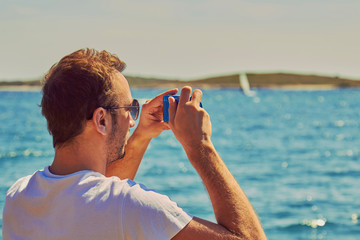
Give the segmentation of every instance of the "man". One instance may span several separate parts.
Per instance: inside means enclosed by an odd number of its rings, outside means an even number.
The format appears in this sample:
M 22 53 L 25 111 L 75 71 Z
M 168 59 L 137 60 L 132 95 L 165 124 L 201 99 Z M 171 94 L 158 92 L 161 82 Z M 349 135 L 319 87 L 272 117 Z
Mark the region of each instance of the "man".
M 42 114 L 46 117 L 49 131 L 53 138 L 55 153 L 54 159 L 51 165 L 17 181 L 8 191 L 3 216 L 3 238 L 8 239 L 176 239 L 266 239 L 259 221 L 246 196 L 217 153 L 211 141 L 211 124 L 209 116 L 205 110 L 199 107 L 202 95 L 201 90 L 194 90 L 190 99 L 192 90 L 189 86 L 182 89 L 178 105 L 172 97 L 169 98 L 169 123 L 162 122 L 162 96 L 177 94 L 177 88 L 167 91 L 144 104 L 142 110 L 138 126 L 129 138 L 129 131 L 139 114 L 139 103 L 131 97 L 129 85 L 121 72 L 126 65 L 114 55 L 104 51 L 86 49 L 77 51 L 65 57 L 51 68 L 45 79 L 41 104 Z M 190 161 L 202 179 L 211 199 L 217 222 L 213 223 L 187 214 L 166 196 L 159 194 L 133 182 L 140 163 L 151 139 L 156 137 L 164 130 L 172 129 L 176 138 L 182 145 Z

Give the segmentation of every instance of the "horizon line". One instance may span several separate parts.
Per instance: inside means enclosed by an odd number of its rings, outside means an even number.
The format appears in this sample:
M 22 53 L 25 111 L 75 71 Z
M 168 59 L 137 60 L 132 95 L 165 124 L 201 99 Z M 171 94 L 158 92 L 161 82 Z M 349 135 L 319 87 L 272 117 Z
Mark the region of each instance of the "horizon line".
M 338 74 L 330 74 L 315 72 L 311 72 L 289 71 L 280 71 L 282 70 L 267 71 L 263 71 L 237 71 L 226 73 L 204 75 L 197 77 L 193 77 L 181 78 L 166 76 L 159 76 L 161 75 L 156 76 L 151 74 L 148 75 L 144 74 L 128 73 L 130 74 L 123 73 L 124 76 L 144 78 L 153 78 L 161 80 L 174 81 L 186 81 L 199 80 L 209 78 L 241 74 L 290 74 L 314 76 L 329 77 L 346 79 L 351 80 L 360 81 L 360 77 L 354 77 Z M 0 82 L 22 82 L 39 81 L 43 79 L 43 75 L 42 77 L 17 78 L 0 78 Z

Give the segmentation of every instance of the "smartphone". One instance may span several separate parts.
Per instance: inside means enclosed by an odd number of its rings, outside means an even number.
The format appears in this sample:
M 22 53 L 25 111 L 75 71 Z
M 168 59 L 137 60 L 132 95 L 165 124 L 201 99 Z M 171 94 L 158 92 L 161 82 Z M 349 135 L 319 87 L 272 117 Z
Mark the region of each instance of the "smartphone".
M 169 103 L 168 99 L 169 97 L 173 97 L 175 100 L 177 104 L 179 101 L 180 96 L 170 95 L 165 95 L 163 98 L 163 121 L 165 122 L 169 122 Z M 200 101 L 200 106 L 202 109 L 202 104 Z M 191 101 L 191 98 L 190 99 Z

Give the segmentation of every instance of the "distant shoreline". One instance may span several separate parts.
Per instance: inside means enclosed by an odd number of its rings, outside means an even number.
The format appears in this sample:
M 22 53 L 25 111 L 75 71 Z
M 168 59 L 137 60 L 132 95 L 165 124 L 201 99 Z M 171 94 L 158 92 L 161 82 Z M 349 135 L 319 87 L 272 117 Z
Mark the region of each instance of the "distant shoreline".
M 336 77 L 332 77 L 315 75 L 291 74 L 287 73 L 264 73 L 260 74 L 256 73 L 247 73 L 246 75 L 251 89 L 259 89 L 266 88 L 271 89 L 294 90 L 327 90 L 339 88 L 360 88 L 360 80 L 353 80 Z M 125 76 L 128 80 L 130 87 L 135 88 L 169 88 L 180 87 L 187 85 L 198 88 L 224 88 L 241 89 L 239 82 L 240 74 L 233 74 L 231 75 L 225 75 L 206 78 L 195 80 L 189 80 L 185 81 L 181 80 L 170 80 L 155 78 L 151 78 L 132 76 Z M 0 82 L 0 91 L 41 91 L 41 80 L 33 80 L 31 81 Z
M 0 91 L 17 91 L 22 92 L 20 91 L 29 92 L 41 92 L 41 86 L 35 86 L 21 85 L 15 86 L 10 85 L 6 86 L 0 86 Z
M 251 88 L 252 90 L 267 89 L 272 90 L 295 91 L 325 91 L 337 89 L 341 89 L 343 87 L 339 87 L 331 85 L 284 85 L 282 86 L 275 86 L 261 87 L 257 87 Z M 0 92 L 41 92 L 41 86 L 0 86 Z M 146 89 L 144 88 L 153 89 L 165 89 L 176 88 L 180 89 L 184 86 L 190 86 L 187 83 L 182 85 L 171 85 L 162 86 L 142 87 L 132 86 L 133 89 Z M 194 88 L 209 89 L 237 89 L 241 90 L 241 87 L 224 87 L 204 85 L 190 85 Z

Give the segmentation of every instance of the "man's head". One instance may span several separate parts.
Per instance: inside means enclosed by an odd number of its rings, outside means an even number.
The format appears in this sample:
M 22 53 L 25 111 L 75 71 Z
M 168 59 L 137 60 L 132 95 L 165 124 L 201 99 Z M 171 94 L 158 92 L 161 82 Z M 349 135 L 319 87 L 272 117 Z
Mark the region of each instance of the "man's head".
M 119 104 L 119 86 L 115 89 L 115 79 L 119 78 L 120 73 L 125 67 L 125 63 L 116 56 L 104 51 L 100 52 L 92 49 L 82 49 L 62 58 L 58 63 L 53 66 L 45 77 L 43 89 L 43 97 L 41 103 L 42 113 L 47 120 L 48 129 L 53 138 L 53 143 L 54 147 L 59 147 L 70 142 L 83 131 L 86 121 L 92 119 L 94 111 L 99 107 L 112 107 Z

